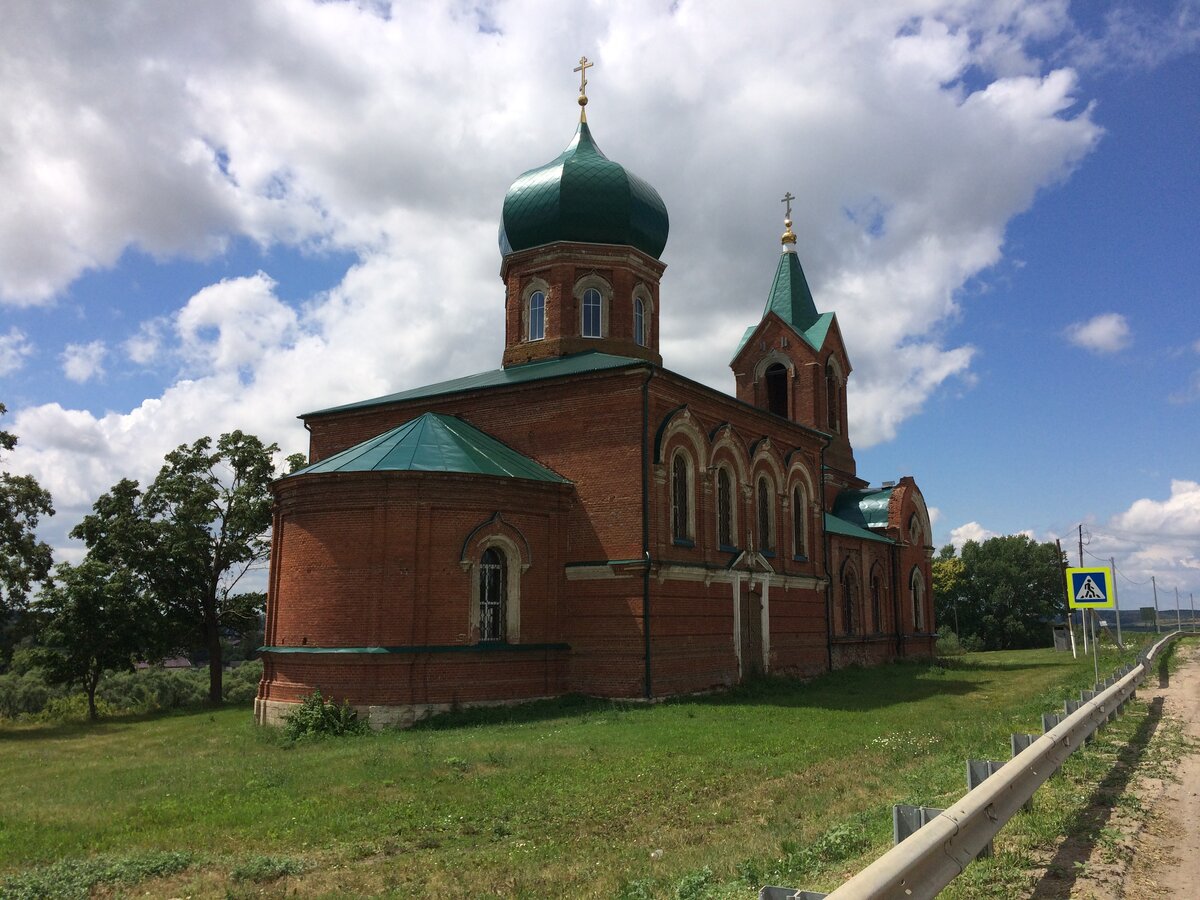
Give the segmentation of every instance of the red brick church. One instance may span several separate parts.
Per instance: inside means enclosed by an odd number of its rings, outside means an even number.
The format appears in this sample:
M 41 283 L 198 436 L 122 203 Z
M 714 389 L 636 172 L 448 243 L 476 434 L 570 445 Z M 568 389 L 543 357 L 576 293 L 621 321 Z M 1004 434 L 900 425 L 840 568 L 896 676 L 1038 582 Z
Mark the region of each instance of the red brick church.
M 277 481 L 263 674 L 255 711 L 259 723 L 272 723 L 313 689 L 353 705 L 375 725 L 400 724 L 458 705 L 502 703 L 574 693 L 617 698 L 655 698 L 726 687 L 762 673 L 811 676 L 839 667 L 932 653 L 931 528 L 923 497 L 911 476 L 875 487 L 858 477 L 847 427 L 846 382 L 852 370 L 835 314 L 818 312 L 802 269 L 788 218 L 774 280 L 764 272 L 765 312 L 732 352 L 736 398 L 664 368 L 660 352 L 662 254 L 668 235 L 668 212 L 655 188 L 600 152 L 583 115 L 573 140 L 555 160 L 521 175 L 505 195 L 500 232 L 506 340 L 500 369 L 302 415 L 311 437 L 308 467 Z

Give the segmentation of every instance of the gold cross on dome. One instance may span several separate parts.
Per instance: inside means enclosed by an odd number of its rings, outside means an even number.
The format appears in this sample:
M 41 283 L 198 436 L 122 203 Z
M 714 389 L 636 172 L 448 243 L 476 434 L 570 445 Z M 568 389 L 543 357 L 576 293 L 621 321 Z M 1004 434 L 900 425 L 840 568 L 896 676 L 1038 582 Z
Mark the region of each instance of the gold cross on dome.
M 594 63 L 589 62 L 586 56 L 582 56 L 579 61 L 579 66 L 575 67 L 572 71 L 579 72 L 581 77 L 580 92 L 581 106 L 586 97 L 586 87 L 587 83 L 586 72 L 586 68 L 594 67 Z
M 789 190 L 780 201 L 786 203 L 786 218 L 791 219 L 791 203 L 795 198 Z

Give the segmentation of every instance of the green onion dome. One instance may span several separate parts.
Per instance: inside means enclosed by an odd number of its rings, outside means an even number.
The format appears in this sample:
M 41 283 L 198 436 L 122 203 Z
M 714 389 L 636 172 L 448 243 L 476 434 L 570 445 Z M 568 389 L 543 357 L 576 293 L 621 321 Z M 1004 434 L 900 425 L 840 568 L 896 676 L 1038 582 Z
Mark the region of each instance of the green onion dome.
M 593 140 L 587 121 L 582 122 L 569 146 L 553 161 L 524 173 L 511 185 L 504 199 L 499 241 L 502 255 L 557 241 L 630 245 L 658 259 L 666 244 L 669 225 L 666 208 L 658 192 L 647 182 L 605 157 Z

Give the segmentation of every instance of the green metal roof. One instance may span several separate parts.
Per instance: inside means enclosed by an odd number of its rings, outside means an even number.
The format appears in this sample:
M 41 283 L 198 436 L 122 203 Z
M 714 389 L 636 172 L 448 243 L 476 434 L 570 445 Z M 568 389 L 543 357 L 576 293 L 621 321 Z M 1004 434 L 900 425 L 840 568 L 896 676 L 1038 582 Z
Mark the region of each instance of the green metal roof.
M 824 524 L 826 532 L 862 539 L 891 544 L 895 543 L 891 539 L 870 531 L 827 512 L 824 516 Z
M 567 479 L 512 449 L 489 435 L 453 416 L 428 412 L 392 430 L 304 468 L 288 477 L 311 474 L 392 471 L 450 472 L 551 482 L 567 483 Z
M 604 156 L 592 138 L 587 122 L 581 122 L 571 143 L 555 160 L 524 173 L 511 185 L 504 199 L 499 240 L 502 255 L 556 241 L 629 245 L 659 259 L 668 237 L 669 221 L 665 204 L 653 186 Z
M 819 315 L 815 322 L 806 329 L 803 334 L 806 339 L 815 349 L 819 350 L 825 342 L 829 329 L 835 318 L 835 314 L 830 312 Z
M 841 492 L 836 499 L 833 510 L 835 516 L 864 528 L 885 528 L 888 523 L 888 507 L 894 488 L 850 490 Z
M 764 312 L 764 318 L 768 312 L 774 312 L 799 333 L 804 333 L 818 318 L 816 307 L 796 252 L 790 249 L 781 253 L 780 259 Z
M 539 380 L 628 367 L 650 365 L 644 360 L 590 351 L 552 359 L 540 360 L 468 376 L 379 397 L 301 414 L 300 418 L 361 409 L 392 403 L 525 383 Z

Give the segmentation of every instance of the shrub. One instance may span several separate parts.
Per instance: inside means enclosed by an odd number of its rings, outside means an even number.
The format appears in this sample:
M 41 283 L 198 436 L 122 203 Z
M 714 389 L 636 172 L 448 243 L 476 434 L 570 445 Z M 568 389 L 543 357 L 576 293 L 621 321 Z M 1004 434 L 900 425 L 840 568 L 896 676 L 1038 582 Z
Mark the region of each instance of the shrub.
M 0 718 L 15 718 L 41 712 L 52 699 L 66 696 L 68 690 L 62 687 L 49 685 L 45 680 L 40 669 L 31 669 L 19 673 L 14 671 L 0 676 Z
M 223 696 L 228 703 L 241 704 L 249 703 L 256 697 L 259 685 L 263 672 L 263 664 L 261 660 L 247 661 L 224 674 L 223 683 Z
M 940 656 L 951 656 L 960 655 L 966 652 L 958 637 L 948 625 L 941 625 L 938 630 L 938 637 L 936 645 L 936 653 Z
M 353 708 L 348 705 L 324 700 L 319 689 L 304 699 L 297 709 L 284 715 L 285 733 L 288 738 L 296 740 L 302 737 L 324 735 L 340 736 L 366 733 L 368 729 L 367 723 L 360 720 Z
M 303 874 L 305 867 L 303 863 L 289 857 L 253 856 L 231 869 L 231 877 L 236 881 L 245 881 L 262 882 L 271 881 L 286 876 Z

